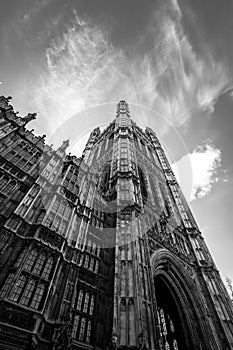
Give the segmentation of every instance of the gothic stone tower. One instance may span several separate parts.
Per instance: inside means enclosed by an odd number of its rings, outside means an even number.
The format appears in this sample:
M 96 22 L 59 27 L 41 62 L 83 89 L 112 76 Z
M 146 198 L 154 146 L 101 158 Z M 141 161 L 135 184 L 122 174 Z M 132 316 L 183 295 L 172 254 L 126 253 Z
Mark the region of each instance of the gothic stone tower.
M 102 133 L 98 127 L 91 134 L 80 159 L 66 154 L 67 140 L 56 150 L 45 144 L 45 137 L 35 137 L 32 131 L 27 130 L 26 124 L 36 117 L 34 113 L 22 118 L 17 116 L 9 102 L 9 98 L 0 97 L 0 267 L 0 349 L 9 350 L 35 349 L 40 350 L 128 349 L 173 350 L 229 350 L 233 348 L 233 316 L 232 305 L 218 272 L 190 210 L 182 194 L 156 134 L 151 129 L 141 130 L 130 117 L 127 103 L 122 101 L 118 104 L 116 118 Z

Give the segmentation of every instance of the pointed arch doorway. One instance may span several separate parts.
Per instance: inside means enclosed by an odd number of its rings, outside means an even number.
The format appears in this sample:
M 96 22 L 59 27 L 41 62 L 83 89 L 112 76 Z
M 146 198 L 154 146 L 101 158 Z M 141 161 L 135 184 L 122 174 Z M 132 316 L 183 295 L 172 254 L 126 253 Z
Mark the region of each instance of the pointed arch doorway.
M 169 285 L 162 275 L 155 276 L 157 311 L 160 333 L 161 341 L 165 350 L 181 350 L 194 349 L 190 345 L 190 341 L 184 314 L 178 299 L 171 290 Z
M 180 263 L 176 257 L 165 249 L 161 249 L 152 256 L 152 267 L 156 301 L 157 317 L 160 341 L 163 350 L 210 350 L 217 349 L 213 334 L 210 329 L 210 325 L 208 321 L 203 300 L 194 282 Z

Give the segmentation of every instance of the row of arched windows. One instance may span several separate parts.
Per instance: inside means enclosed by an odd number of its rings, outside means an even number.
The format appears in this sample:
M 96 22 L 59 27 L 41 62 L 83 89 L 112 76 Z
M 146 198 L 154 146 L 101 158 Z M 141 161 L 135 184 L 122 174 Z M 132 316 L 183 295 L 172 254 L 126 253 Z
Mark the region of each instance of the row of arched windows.
M 82 289 L 80 289 L 78 294 L 76 306 L 76 309 L 81 312 L 86 313 L 92 316 L 94 312 L 95 304 L 95 296 L 94 294 L 90 294 L 87 290 L 86 292 Z
M 78 176 L 78 170 L 75 166 L 71 165 L 69 170 L 64 180 L 63 184 L 68 190 L 77 195 L 79 191 Z
M 51 207 L 50 211 L 47 215 L 44 221 L 44 225 L 57 232 L 64 236 L 66 234 L 66 230 L 68 226 L 68 221 L 70 218 L 72 212 L 72 208 L 68 200 L 66 200 L 56 197 Z
M 73 338 L 86 343 L 90 343 L 91 341 L 92 322 L 91 320 L 85 317 L 81 317 L 80 315 L 76 315 L 74 318 L 72 333 L 72 338 Z
M 20 204 L 20 205 L 16 211 L 18 215 L 23 216 L 24 216 L 33 202 L 40 190 L 41 189 L 37 186 L 33 186 L 30 190 L 26 197 L 24 199 Z
M 51 210 L 52 211 L 58 215 L 62 216 L 62 217 L 67 220 L 71 217 L 70 216 L 72 210 L 71 206 L 67 200 L 56 197 L 52 205 Z
M 20 253 L 14 265 L 15 267 L 19 267 L 24 259 L 23 268 L 24 270 L 33 274 L 43 279 L 48 280 L 49 280 L 50 275 L 54 264 L 54 257 L 50 255 L 49 255 L 44 251 L 41 252 L 36 249 L 31 250 L 31 251 L 27 256 L 25 260 L 25 258 L 27 247 L 25 247 Z
M 49 255 L 44 251 L 40 251 L 36 249 L 32 249 L 28 255 L 27 254 L 28 247 L 24 247 L 20 252 L 17 259 L 14 264 L 14 268 L 20 268 L 22 265 L 22 271 L 20 275 L 14 280 L 16 275 L 14 273 L 10 273 L 7 278 L 0 292 L 0 297 L 4 298 L 9 291 L 9 299 L 15 302 L 35 309 L 39 309 L 42 307 L 42 303 L 45 296 L 45 292 L 47 288 L 49 279 L 51 275 L 55 260 L 53 256 Z
M 1 171 L 0 174 L 0 192 L 6 195 L 11 195 L 14 191 L 16 188 L 18 184 L 16 180 L 14 180 L 10 177 L 9 176 L 4 174 Z
M 10 124 L 12 123 L 7 123 L 9 124 L 3 125 L 4 126 L 0 128 L 0 137 L 5 135 L 9 132 L 13 130 L 15 128 Z
M 41 282 L 37 279 L 28 276 L 24 274 L 21 274 L 14 286 L 9 296 L 9 299 L 15 302 L 17 302 L 21 304 L 35 309 L 39 309 L 41 305 L 42 298 L 43 298 L 46 287 L 46 285 L 42 282 Z
M 94 240 L 88 239 L 88 242 L 86 246 L 86 250 L 99 257 L 100 255 L 101 247 L 100 249 L 100 244 L 97 245 L 96 242 L 92 241 Z
M 15 147 L 8 148 L 8 150 L 10 150 L 5 153 L 5 158 L 10 161 L 18 167 L 23 169 L 26 172 L 33 168 L 36 163 L 37 163 L 39 158 L 40 158 L 40 153 L 36 148 L 32 148 L 30 145 L 25 142 L 22 142 L 15 145 Z
M 81 254 L 79 260 L 79 266 L 81 266 L 86 269 L 87 269 L 95 273 L 98 273 L 99 271 L 99 260 L 87 254 Z
M 4 154 L 6 150 L 8 151 L 13 148 L 11 147 L 14 146 L 19 142 L 19 138 L 18 135 L 12 133 L 8 136 L 1 140 L 0 147 L 0 151 L 2 155 Z

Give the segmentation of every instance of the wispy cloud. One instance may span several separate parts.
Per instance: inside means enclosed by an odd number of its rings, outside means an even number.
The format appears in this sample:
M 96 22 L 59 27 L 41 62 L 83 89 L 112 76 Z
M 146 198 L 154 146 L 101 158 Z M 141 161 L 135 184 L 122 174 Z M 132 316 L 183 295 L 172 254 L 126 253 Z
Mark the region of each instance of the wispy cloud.
M 227 70 L 223 63 L 215 61 L 214 57 L 206 42 L 205 50 L 197 55 L 188 36 L 185 32 L 183 25 L 182 11 L 177 1 L 174 0 L 167 2 L 168 6 L 162 6 L 155 16 L 154 25 L 152 31 L 154 38 L 154 46 L 151 52 L 147 53 L 144 58 L 134 71 L 134 75 L 141 92 L 141 97 L 142 103 L 148 104 L 152 107 L 157 109 L 176 124 L 180 124 L 187 118 L 192 115 L 193 110 L 200 109 L 212 113 L 218 96 L 226 90 L 231 83 Z
M 176 163 L 172 166 L 184 194 L 187 200 L 191 202 L 191 201 L 196 199 L 200 199 L 208 195 L 211 191 L 215 183 L 217 183 L 220 179 L 219 174 L 219 170 L 221 167 L 221 151 L 217 148 L 208 140 L 204 145 L 198 147 L 191 153 L 184 156 Z M 227 181 L 225 175 L 223 181 Z M 191 168 L 191 174 L 189 173 Z M 223 173 L 224 176 L 224 170 Z
M 36 86 L 32 86 L 30 102 L 37 106 L 48 122 L 49 131 L 54 130 L 54 125 L 56 120 L 56 127 L 63 122 L 69 117 L 87 107 L 108 99 L 109 91 L 113 90 L 115 85 L 120 82 L 121 75 L 118 71 L 118 62 L 122 60 L 122 52 L 114 49 L 108 39 L 108 35 L 97 27 L 81 19 L 76 13 L 72 23 L 60 38 L 56 39 L 46 52 L 46 64 L 44 68 L 40 73 L 39 81 Z
M 124 98 L 133 103 L 141 104 L 156 110 L 167 118 L 175 125 L 179 125 L 192 115 L 193 110 L 199 109 L 211 113 L 218 97 L 230 84 L 226 67 L 220 62 L 216 62 L 207 44 L 205 51 L 198 54 L 196 53 L 188 36 L 185 32 L 183 25 L 182 9 L 176 0 L 169 0 L 160 4 L 154 16 L 154 20 L 147 33 L 148 36 L 153 37 L 153 45 L 147 50 L 146 54 L 139 53 L 135 56 L 128 52 L 114 47 L 110 40 L 108 32 L 93 24 L 91 19 L 82 19 L 75 11 L 73 20 L 60 37 L 55 38 L 46 52 L 45 64 L 40 73 L 39 81 L 33 81 L 30 87 L 25 87 L 30 109 L 33 105 L 35 109 L 41 111 L 42 117 L 48 126 L 48 133 L 52 132 L 55 123 L 59 125 L 72 115 L 86 108 L 99 103 L 113 101 Z M 22 93 L 22 100 L 26 100 Z

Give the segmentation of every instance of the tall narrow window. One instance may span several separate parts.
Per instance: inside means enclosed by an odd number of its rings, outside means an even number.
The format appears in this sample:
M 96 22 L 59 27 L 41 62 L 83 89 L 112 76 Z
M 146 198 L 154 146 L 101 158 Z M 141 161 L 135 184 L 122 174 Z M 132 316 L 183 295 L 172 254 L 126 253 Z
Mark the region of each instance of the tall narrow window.
M 82 306 L 83 296 L 83 290 L 80 290 L 79 293 L 77 304 L 77 310 L 79 310 L 80 311 Z
M 92 295 L 90 305 L 89 314 L 92 315 L 93 315 L 94 309 L 95 298 L 94 295 Z
M 95 266 L 95 273 L 98 273 L 99 269 L 99 262 L 97 259 Z
M 89 258 L 90 260 L 89 255 L 86 255 L 85 260 L 84 268 L 88 268 L 89 264 Z
M 94 258 L 91 258 L 90 263 L 89 269 L 92 271 L 94 270 Z
M 70 216 L 71 212 L 71 208 L 69 203 L 67 203 L 65 212 L 64 213 L 64 218 L 68 220 Z
M 86 313 L 87 313 L 88 306 L 89 304 L 89 294 L 90 293 L 86 292 L 84 301 L 83 312 Z
M 47 280 L 49 278 L 53 265 L 53 257 L 49 257 L 49 259 L 47 261 L 43 270 L 42 276 L 41 277 Z
M 85 328 L 86 324 L 86 320 L 87 319 L 83 318 L 82 317 L 81 322 L 79 336 L 79 340 L 82 341 L 84 340 Z
M 5 176 L 1 179 L 0 186 L 0 190 L 4 188 L 7 183 L 8 183 L 9 179 L 7 176 Z
M 35 309 L 39 309 L 42 298 L 44 294 L 45 289 L 45 285 L 41 283 L 39 283 L 33 297 L 33 299 L 30 306 Z
M 0 297 L 3 298 L 4 298 L 9 288 L 13 281 L 14 275 L 13 273 L 10 273 L 7 278 L 0 291 Z
M 22 297 L 20 301 L 20 303 L 27 306 L 28 305 L 32 295 L 35 288 L 35 284 L 36 284 L 35 280 L 31 279 L 27 284 L 25 289 L 24 290 Z
M 45 260 L 46 257 L 44 253 L 43 253 L 39 255 L 39 257 L 36 262 L 32 272 L 35 274 L 39 275 L 41 271 L 44 264 Z
M 87 328 L 86 341 L 88 343 L 90 343 L 91 329 L 91 322 L 89 319 Z
M 64 201 L 62 201 L 57 212 L 59 215 L 63 215 L 65 209 L 65 205 L 66 206 Z
M 35 262 L 37 255 L 38 254 L 36 249 L 35 249 L 31 251 L 24 264 L 24 269 L 30 271 L 31 271 L 32 268 Z
M 64 236 L 65 236 L 65 233 L 67 225 L 67 221 L 63 220 L 62 220 L 60 225 L 59 228 L 59 233 Z
M 8 183 L 4 189 L 4 193 L 7 194 L 11 194 L 11 192 L 12 192 L 16 185 L 16 181 L 12 181 Z
M 77 314 L 74 318 L 74 320 L 72 332 L 72 338 L 73 338 L 75 339 L 77 335 L 77 332 L 79 321 L 80 316 L 78 315 Z
M 23 275 L 21 275 L 18 280 L 14 286 L 10 296 L 10 300 L 17 302 L 22 291 L 26 282 L 26 277 Z
M 3 248 L 5 245 L 9 237 L 7 232 L 4 231 L 0 233 L 0 250 L 3 249 Z

